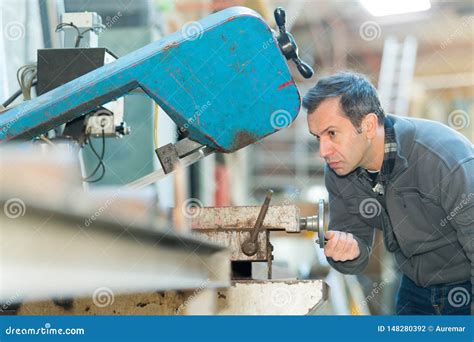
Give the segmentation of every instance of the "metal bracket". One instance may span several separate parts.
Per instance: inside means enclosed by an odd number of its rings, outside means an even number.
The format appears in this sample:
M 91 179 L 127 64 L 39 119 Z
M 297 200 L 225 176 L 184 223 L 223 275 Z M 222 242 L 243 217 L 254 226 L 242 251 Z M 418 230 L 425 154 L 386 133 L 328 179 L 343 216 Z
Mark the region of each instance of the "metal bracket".
M 174 171 L 177 166 L 186 167 L 213 153 L 214 149 L 186 138 L 179 141 L 175 144 L 168 144 L 160 148 L 155 151 L 161 164 L 162 168 L 147 175 L 126 185 L 127 188 L 138 189 L 158 181 L 168 174 Z
M 206 146 L 193 141 L 188 138 L 186 138 L 179 141 L 175 144 L 170 143 L 161 147 L 156 149 L 155 151 L 165 174 L 167 174 L 173 171 L 179 163 L 179 159 L 187 156 L 201 149 Z

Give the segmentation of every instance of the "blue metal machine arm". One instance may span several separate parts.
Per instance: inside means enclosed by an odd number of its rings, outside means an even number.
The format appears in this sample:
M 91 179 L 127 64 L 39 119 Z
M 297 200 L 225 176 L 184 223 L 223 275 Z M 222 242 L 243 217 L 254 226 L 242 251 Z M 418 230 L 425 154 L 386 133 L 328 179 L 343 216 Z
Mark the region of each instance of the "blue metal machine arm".
M 163 108 L 176 124 L 187 129 L 190 139 L 219 151 L 232 152 L 261 139 L 290 124 L 298 114 L 300 106 L 300 97 L 277 41 L 269 27 L 257 13 L 245 7 L 233 7 L 211 15 L 193 24 L 196 29 L 191 35 L 183 29 L 99 68 L 38 97 L 0 114 L 0 142 L 15 139 L 31 139 L 55 127 L 87 113 L 112 100 L 118 98 L 139 87 Z

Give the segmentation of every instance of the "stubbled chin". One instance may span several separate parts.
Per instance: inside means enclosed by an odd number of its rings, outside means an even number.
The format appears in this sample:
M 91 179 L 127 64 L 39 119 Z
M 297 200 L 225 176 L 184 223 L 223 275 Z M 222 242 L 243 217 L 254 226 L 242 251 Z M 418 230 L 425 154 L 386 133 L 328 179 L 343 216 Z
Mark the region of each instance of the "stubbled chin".
M 336 168 L 338 169 L 333 169 L 334 172 L 339 176 L 345 176 L 350 172 L 347 172 L 347 170 L 340 168 Z

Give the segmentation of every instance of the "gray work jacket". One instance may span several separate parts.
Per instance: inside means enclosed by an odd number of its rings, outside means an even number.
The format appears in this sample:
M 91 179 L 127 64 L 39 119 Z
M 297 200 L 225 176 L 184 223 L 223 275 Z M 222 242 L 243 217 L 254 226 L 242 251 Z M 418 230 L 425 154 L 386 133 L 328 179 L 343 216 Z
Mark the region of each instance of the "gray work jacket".
M 402 272 L 421 287 L 438 284 L 448 284 L 470 280 L 474 285 L 474 158 L 473 145 L 459 133 L 440 123 L 426 120 L 394 116 L 390 115 L 394 123 L 395 136 L 398 146 L 396 161 L 383 195 L 376 194 L 362 169 L 358 168 L 346 176 L 339 176 L 326 166 L 325 173 L 325 182 L 329 195 L 330 216 L 329 229 L 352 233 L 359 244 L 361 254 L 356 260 L 341 262 L 328 258 L 329 263 L 343 274 L 358 274 L 366 267 L 372 247 L 375 229 L 382 230 L 384 243 L 388 251 L 392 252 Z

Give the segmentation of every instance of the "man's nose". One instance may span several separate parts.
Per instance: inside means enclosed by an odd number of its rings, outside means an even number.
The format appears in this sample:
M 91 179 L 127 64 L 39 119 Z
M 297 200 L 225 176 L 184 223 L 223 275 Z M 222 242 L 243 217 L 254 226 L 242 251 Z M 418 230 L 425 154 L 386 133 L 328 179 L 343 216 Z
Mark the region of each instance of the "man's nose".
M 329 157 L 332 151 L 331 144 L 331 142 L 326 140 L 326 139 L 321 138 L 319 142 L 320 146 L 319 147 L 320 158 L 325 158 Z

